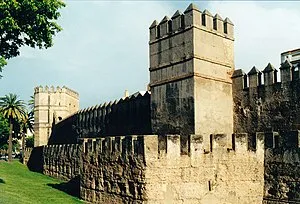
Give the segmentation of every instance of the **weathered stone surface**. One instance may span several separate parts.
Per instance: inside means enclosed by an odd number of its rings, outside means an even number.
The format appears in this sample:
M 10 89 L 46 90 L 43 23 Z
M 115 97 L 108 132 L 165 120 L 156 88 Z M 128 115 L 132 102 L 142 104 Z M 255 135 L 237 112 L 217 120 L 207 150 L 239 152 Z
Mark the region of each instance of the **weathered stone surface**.
M 42 169 L 45 174 L 68 180 L 80 175 L 80 197 L 88 202 L 97 203 L 241 203 L 247 204 L 260 203 L 270 204 L 279 203 L 300 203 L 300 154 L 299 150 L 300 98 L 300 88 L 299 72 L 287 61 L 280 67 L 281 83 L 277 79 L 277 70 L 269 63 L 262 73 L 254 67 L 247 75 L 241 70 L 234 71 L 233 34 L 233 24 L 227 17 L 224 21 L 217 13 L 214 17 L 206 10 L 202 12 L 191 4 L 183 14 L 177 11 L 171 19 L 165 17 L 159 24 L 155 20 L 150 27 L 150 92 L 140 93 L 112 102 L 84 109 L 55 125 L 48 144 L 62 144 L 37 147 L 32 151 L 41 161 L 42 165 L 35 169 Z M 49 127 L 43 127 L 40 123 L 49 125 L 49 121 L 43 121 L 48 115 L 47 110 L 40 106 L 37 111 L 40 122 L 37 130 L 38 135 Z M 38 103 L 45 105 L 49 90 L 36 89 Z M 81 137 L 80 144 L 69 145 L 64 143 L 77 143 Z
M 43 87 L 35 87 L 34 94 L 34 107 L 35 105 L 34 112 L 34 129 L 35 137 L 34 146 L 38 146 L 47 145 L 49 136 L 51 134 L 52 126 L 62 120 L 79 110 L 79 97 L 78 93 L 64 86 L 63 88 L 58 87 L 56 88 L 47 86 Z

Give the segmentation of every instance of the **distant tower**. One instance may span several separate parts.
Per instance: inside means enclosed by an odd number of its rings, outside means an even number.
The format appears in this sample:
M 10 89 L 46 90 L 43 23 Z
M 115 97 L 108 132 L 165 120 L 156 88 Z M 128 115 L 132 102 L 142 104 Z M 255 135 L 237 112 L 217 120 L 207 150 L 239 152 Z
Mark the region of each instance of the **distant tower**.
M 79 94 L 76 92 L 66 87 L 61 87 L 63 88 L 57 87 L 56 90 L 53 86 L 48 89 L 48 86 L 44 87 L 41 86 L 34 89 L 34 102 L 35 106 L 34 111 L 34 131 L 35 137 L 34 142 L 34 146 L 46 145 L 51 132 L 52 125 L 72 114 L 79 110 Z
M 234 46 L 233 25 L 227 17 L 224 21 L 217 13 L 214 17 L 206 10 L 202 12 L 192 3 L 184 12 L 183 14 L 178 11 L 173 15 L 171 19 L 165 16 L 160 23 L 154 21 L 150 27 L 150 39 L 149 43 L 150 63 L 151 109 L 152 115 L 152 128 L 155 133 L 162 134 L 174 133 L 183 135 L 194 134 L 199 134 L 206 137 L 214 133 L 224 133 L 231 134 L 233 130 L 233 113 L 232 82 L 231 78 L 234 68 Z

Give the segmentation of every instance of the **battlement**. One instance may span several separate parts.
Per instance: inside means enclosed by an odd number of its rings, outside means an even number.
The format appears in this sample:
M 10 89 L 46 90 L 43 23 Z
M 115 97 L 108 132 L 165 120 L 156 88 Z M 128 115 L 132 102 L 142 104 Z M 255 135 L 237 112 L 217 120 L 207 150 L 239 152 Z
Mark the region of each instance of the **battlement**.
M 212 15 L 208 10 L 200 11 L 195 4 L 190 4 L 184 12 L 185 13 L 181 13 L 178 9 L 171 18 L 165 16 L 158 24 L 158 21 L 154 20 L 150 27 L 150 44 L 155 41 L 163 39 L 171 35 L 175 35 L 185 30 L 195 27 L 209 33 L 221 36 L 226 38 L 233 39 L 234 35 L 233 24 L 228 18 L 222 19 L 219 14 Z
M 60 179 L 69 181 L 79 175 L 80 171 L 79 171 L 81 148 L 81 146 L 77 144 L 65 144 L 61 145 L 47 145 L 43 147 L 43 173 Z
M 138 134 L 151 134 L 150 107 L 150 92 L 146 91 L 141 91 L 126 97 L 116 100 L 82 109 L 58 122 L 53 128 L 53 133 L 49 139 L 50 144 L 59 144 L 67 142 L 76 143 L 78 137 L 96 137 L 108 135 Z M 68 137 L 65 137 L 66 132 L 69 132 Z
M 75 98 L 79 98 L 79 94 L 75 91 L 65 86 L 62 87 L 58 86 L 56 88 L 53 86 L 47 87 L 49 86 L 42 87 L 44 86 L 38 86 L 34 88 L 34 94 L 41 93 L 65 93 Z
M 220 156 L 226 154 L 251 152 L 255 153 L 256 152 L 262 156 L 264 151 L 264 146 L 265 140 L 264 133 L 258 133 L 254 136 L 243 133 L 229 135 L 223 134 L 210 134 L 210 141 L 205 141 L 201 135 L 190 135 L 188 142 L 188 153 L 187 155 L 183 153 L 183 145 L 181 144 L 180 135 L 167 135 L 163 136 L 153 135 L 139 135 L 117 136 L 110 136 L 103 138 L 85 138 L 79 139 L 83 146 L 83 151 L 85 154 L 94 153 L 108 155 L 114 155 L 113 158 L 117 155 L 124 157 L 137 155 L 137 158 L 143 158 L 145 162 L 167 158 L 173 159 L 175 160 L 183 156 L 183 158 L 190 157 L 191 159 L 196 158 L 203 159 L 203 157 L 211 155 Z M 270 145 L 270 138 L 268 134 L 268 145 Z
M 263 71 L 259 71 L 255 66 L 246 74 L 242 69 L 235 70 L 232 76 L 234 87 L 239 90 L 242 89 L 253 88 L 261 86 L 266 86 L 273 85 L 279 83 L 284 83 L 294 81 L 299 79 L 299 71 L 287 60 L 283 63 L 282 63 L 279 69 L 280 71 L 280 75 L 281 81 L 278 80 L 278 69 L 274 68 L 274 66 L 270 63 L 268 63 L 268 64 Z M 263 81 L 262 79 L 263 76 Z

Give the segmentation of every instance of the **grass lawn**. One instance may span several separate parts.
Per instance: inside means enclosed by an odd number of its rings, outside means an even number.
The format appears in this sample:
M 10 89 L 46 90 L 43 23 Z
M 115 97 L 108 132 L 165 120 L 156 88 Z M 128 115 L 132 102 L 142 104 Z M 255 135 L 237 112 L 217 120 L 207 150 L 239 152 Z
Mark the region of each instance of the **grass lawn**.
M 26 166 L 22 164 L 18 161 L 14 161 L 10 163 L 4 161 L 0 161 L 0 204 L 27 204 L 35 204 L 46 203 L 44 204 L 54 203 L 56 204 L 61 203 L 65 204 L 70 203 L 84 203 L 77 198 L 69 195 L 48 185 L 62 183 L 61 181 L 41 174 L 29 171 Z

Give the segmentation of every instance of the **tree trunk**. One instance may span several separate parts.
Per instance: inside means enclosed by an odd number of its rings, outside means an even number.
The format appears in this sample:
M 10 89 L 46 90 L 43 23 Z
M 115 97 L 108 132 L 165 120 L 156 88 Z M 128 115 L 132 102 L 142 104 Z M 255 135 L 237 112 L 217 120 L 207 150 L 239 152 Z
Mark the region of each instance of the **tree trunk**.
M 11 162 L 12 160 L 12 138 L 13 124 L 11 120 L 10 121 L 10 127 L 9 134 L 8 149 L 8 161 Z
M 22 159 L 24 162 L 25 150 L 25 134 L 23 131 L 22 136 Z

